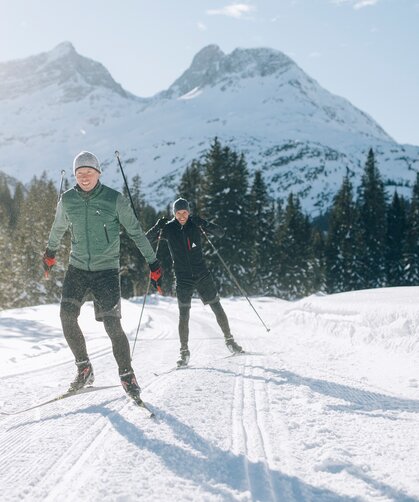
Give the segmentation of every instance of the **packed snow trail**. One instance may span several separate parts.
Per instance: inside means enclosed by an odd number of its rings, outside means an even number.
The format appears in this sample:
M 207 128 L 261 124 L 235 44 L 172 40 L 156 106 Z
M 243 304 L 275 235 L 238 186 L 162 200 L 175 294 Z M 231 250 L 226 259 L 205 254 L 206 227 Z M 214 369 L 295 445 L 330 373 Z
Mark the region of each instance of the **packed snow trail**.
M 158 417 L 152 420 L 126 397 L 121 387 L 75 396 L 18 415 L 0 417 L 0 488 L 3 501 L 164 501 L 168 500 L 219 501 L 419 501 L 419 288 L 396 288 L 325 296 L 312 296 L 294 303 L 260 297 L 251 300 L 271 330 L 268 335 L 244 298 L 222 300 L 236 339 L 248 353 L 230 358 L 211 310 L 194 299 L 191 312 L 190 331 L 190 367 L 169 372 L 178 358 L 177 307 L 175 299 L 152 297 L 148 300 L 133 362 L 146 401 Z M 13 412 L 64 392 L 76 369 L 60 329 L 58 304 L 0 312 L 0 409 Z M 117 370 L 108 338 L 101 325 L 95 322 L 91 303 L 83 307 L 81 319 L 98 386 L 118 384 Z M 123 302 L 123 326 L 133 343 L 142 299 Z

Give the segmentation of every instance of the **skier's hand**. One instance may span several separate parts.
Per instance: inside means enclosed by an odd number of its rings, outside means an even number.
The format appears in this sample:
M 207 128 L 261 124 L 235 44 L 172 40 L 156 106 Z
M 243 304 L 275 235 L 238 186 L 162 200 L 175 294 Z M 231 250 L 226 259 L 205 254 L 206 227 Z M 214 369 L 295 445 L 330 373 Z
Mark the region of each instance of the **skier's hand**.
M 55 252 L 50 250 L 46 247 L 42 260 L 45 273 L 45 277 L 48 278 L 48 275 L 54 265 L 56 265 Z
M 168 222 L 169 220 L 164 216 L 157 221 L 156 225 L 159 230 L 163 229 Z
M 163 271 L 158 260 L 157 260 L 151 264 L 149 264 L 150 270 L 150 279 L 152 284 L 157 290 L 160 294 L 164 294 L 163 293 L 161 288 L 163 275 Z

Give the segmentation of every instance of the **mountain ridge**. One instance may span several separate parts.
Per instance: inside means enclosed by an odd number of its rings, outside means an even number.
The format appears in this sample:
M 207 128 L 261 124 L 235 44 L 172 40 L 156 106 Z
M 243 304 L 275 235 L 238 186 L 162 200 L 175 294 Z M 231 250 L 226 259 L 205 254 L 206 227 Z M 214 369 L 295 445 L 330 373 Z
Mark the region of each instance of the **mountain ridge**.
M 116 82 L 104 66 L 79 54 L 68 41 L 50 51 L 21 60 L 0 64 L 0 170 L 10 175 L 18 173 L 21 181 L 27 182 L 32 176 L 45 170 L 53 177 L 54 171 L 69 167 L 75 154 L 81 150 L 94 151 L 102 161 L 105 182 L 122 186 L 113 151 L 120 150 L 129 177 L 140 174 L 149 202 L 161 208 L 175 196 L 176 185 L 186 165 L 204 154 L 214 137 L 245 155 L 250 170 L 261 169 L 274 197 L 283 199 L 291 189 L 301 197 L 303 207 L 312 214 L 322 212 L 331 202 L 348 168 L 353 175 L 355 186 L 359 181 L 368 150 L 373 148 L 385 182 L 407 195 L 418 170 L 419 147 L 412 145 L 398 145 L 370 115 L 355 107 L 346 99 L 332 94 L 322 87 L 285 54 L 270 48 L 236 49 L 227 55 L 215 44 L 204 47 L 195 56 L 190 65 L 169 88 L 147 99 L 132 95 Z
M 43 88 L 56 84 L 60 85 L 65 84 L 69 88 L 73 89 L 73 93 L 69 92 L 64 97 L 69 101 L 83 98 L 96 87 L 104 87 L 110 89 L 124 97 L 130 96 L 120 84 L 116 83 L 108 71 L 102 64 L 78 54 L 71 42 L 63 42 L 50 51 L 31 56 L 27 58 L 4 63 L 0 63 L 0 100 L 7 99 L 13 99 L 36 92 Z M 19 78 L 11 78 L 14 74 Z

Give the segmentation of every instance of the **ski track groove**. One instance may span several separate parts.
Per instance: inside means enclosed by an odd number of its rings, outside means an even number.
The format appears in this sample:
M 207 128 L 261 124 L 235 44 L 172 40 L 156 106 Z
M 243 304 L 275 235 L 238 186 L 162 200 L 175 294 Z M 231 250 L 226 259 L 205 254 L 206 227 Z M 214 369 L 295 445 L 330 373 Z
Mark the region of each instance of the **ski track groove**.
M 41 462 L 35 472 L 32 464 L 28 468 L 31 472 L 19 471 L 13 472 L 7 482 L 14 485 L 19 483 L 23 475 L 26 479 L 30 475 L 34 475 L 28 484 L 31 488 L 19 493 L 20 500 L 43 500 L 47 502 L 55 502 L 66 495 L 60 492 L 60 487 L 72 486 L 75 481 L 79 480 L 79 473 L 83 471 L 83 467 L 101 446 L 106 439 L 107 434 L 113 428 L 112 423 L 109 419 L 114 415 L 123 411 L 131 402 L 127 400 L 96 420 L 77 437 L 77 442 L 66 446 L 65 452 L 61 451 L 58 460 L 52 454 L 50 463 Z M 20 451 L 13 447 L 16 443 L 22 445 L 20 438 L 22 433 L 21 428 L 27 424 L 35 427 L 36 431 L 31 430 L 31 433 L 36 433 L 38 441 L 48 440 L 49 428 L 44 426 L 46 421 L 56 418 L 61 415 L 80 413 L 84 407 L 104 406 L 92 404 L 92 395 L 83 396 L 79 395 L 76 411 L 60 411 L 69 407 L 69 403 L 58 402 L 50 405 L 50 411 L 36 410 L 22 415 L 17 421 L 15 416 L 6 421 L 13 423 L 13 433 L 8 436 L 8 440 L 3 444 L 3 448 L 7 453 L 1 455 L 0 470 L 4 474 L 7 469 L 8 460 L 17 456 L 31 457 L 33 449 L 30 442 L 24 443 Z M 149 388 L 157 384 L 160 377 L 154 377 L 145 382 L 142 386 L 143 389 Z M 120 398 L 110 397 L 105 400 L 126 399 L 125 395 L 121 394 Z M 51 486 L 55 486 L 58 479 L 61 483 L 51 490 Z M 203 343 L 199 339 L 197 349 Z M 139 410 L 141 414 L 144 410 Z M 28 420 L 28 415 L 32 418 Z
M 59 486 L 53 481 L 57 476 L 52 476 L 52 482 L 46 484 L 47 496 L 43 495 L 40 499 L 46 502 L 54 502 L 58 500 L 62 500 L 66 496 L 62 492 L 63 487 L 71 486 L 74 488 L 84 480 L 83 476 L 79 477 L 79 473 L 83 474 L 83 467 L 95 453 L 98 448 L 104 443 L 109 432 L 113 427 L 111 422 L 109 421 L 109 417 L 118 413 L 128 406 L 129 402 L 122 404 L 118 409 L 114 409 L 97 421 L 91 429 L 96 429 L 104 423 L 104 426 L 100 428 L 99 432 L 89 439 L 89 443 L 84 442 L 81 453 L 72 464 L 68 468 L 68 462 L 66 458 L 61 457 L 55 470 L 59 472 L 62 464 L 66 467 L 65 474 L 61 476 Z M 49 486 L 53 486 L 52 490 L 48 490 Z M 44 483 L 44 479 L 42 479 L 41 483 Z
M 68 468 L 66 473 L 60 479 L 60 486 L 74 486 L 74 482 L 79 486 L 81 482 L 78 474 L 82 471 L 83 467 L 101 446 L 104 442 L 109 431 L 113 429 L 112 421 L 108 420 L 113 416 L 122 412 L 128 407 L 133 405 L 129 399 L 122 394 L 121 397 L 126 401 L 116 408 L 113 409 L 100 419 L 100 425 L 105 422 L 105 426 L 91 440 L 88 446 L 84 443 L 80 457 Z M 52 489 L 46 498 L 41 498 L 46 502 L 54 502 L 64 496 L 60 491 L 59 487 Z M 157 383 L 158 377 L 154 377 L 141 386 L 143 389 L 151 387 Z M 143 414 L 145 419 L 149 420 L 147 416 L 148 412 L 140 409 L 139 412 Z M 64 458 L 60 458 L 60 463 L 64 462 L 64 465 L 68 467 L 68 461 Z M 98 422 L 96 422 L 90 429 L 97 428 Z
M 78 434 L 77 441 L 71 444 L 60 445 L 62 449 L 52 451 L 47 462 L 42 458 L 42 462 L 26 464 L 25 459 L 33 456 L 34 447 L 31 441 L 25 442 L 21 441 L 22 428 L 30 427 L 30 434 L 36 435 L 38 445 L 47 442 L 50 435 L 50 429 L 46 425 L 49 420 L 53 420 L 65 415 L 77 414 L 84 408 L 104 407 L 103 402 L 114 401 L 116 399 L 114 391 L 111 396 L 100 399 L 97 405 L 92 402 L 92 395 L 77 396 L 77 407 L 75 412 L 69 401 L 52 403 L 46 410 L 42 408 L 27 412 L 20 416 L 4 417 L 2 431 L 6 431 L 7 435 L 0 434 L 0 471 L 3 477 L 3 483 L 17 486 L 23 477 L 27 480 L 26 488 L 19 493 L 19 500 L 43 500 L 52 502 L 66 496 L 63 494 L 59 497 L 60 486 L 68 486 L 76 479 L 86 463 L 105 440 L 108 433 L 112 427 L 110 417 L 121 412 L 132 403 L 128 400 L 117 407 L 108 408 L 106 415 L 100 416 L 86 427 L 87 421 L 83 421 L 82 434 Z M 44 367 L 19 373 L 19 375 L 39 375 L 52 369 L 72 363 L 72 361 L 65 361 Z M 90 352 L 92 356 L 96 359 L 108 356 L 112 353 L 112 347 L 107 347 Z M 22 458 L 21 468 L 12 472 L 8 472 L 9 461 L 17 457 Z M 142 385 L 143 390 L 157 383 L 158 378 L 154 377 L 148 380 Z M 3 376 L 1 380 L 15 378 L 17 374 Z M 166 337 L 168 332 L 159 332 L 158 339 Z M 80 430 L 79 425 L 75 423 L 73 428 Z M 197 349 L 202 344 L 202 340 L 198 340 Z M 120 398 L 127 399 L 123 393 Z M 8 496 L 3 495 L 5 502 Z M 12 499 L 15 500 L 16 491 Z M 58 486 L 51 490 L 54 485 Z
M 132 404 L 122 393 L 119 398 L 112 397 L 106 398 L 106 401 L 123 400 L 120 405 L 112 408 L 106 414 L 97 418 L 88 428 L 85 423 L 83 433 L 78 435 L 76 441 L 66 446 L 64 451 L 53 451 L 48 464 L 44 460 L 38 464 L 39 469 L 34 469 L 34 465 L 30 464 L 28 468 L 31 472 L 19 471 L 14 471 L 6 482 L 17 486 L 22 478 L 33 478 L 28 481 L 28 486 L 23 492 L 19 493 L 19 500 L 41 500 L 52 502 L 63 499 L 68 500 L 65 493 L 61 493 L 63 487 L 73 486 L 80 479 L 79 474 L 83 471 L 83 467 L 106 440 L 107 435 L 113 427 L 112 422 L 108 419 L 119 413 Z M 44 422 L 59 416 L 78 413 L 85 407 L 104 406 L 100 404 L 96 405 L 91 403 L 92 396 L 85 396 L 82 402 L 78 401 L 76 411 L 59 411 L 62 403 L 52 407 L 51 411 L 42 415 L 39 411 L 33 414 L 38 416 L 28 422 L 28 417 L 21 420 L 20 427 L 15 422 L 13 426 L 14 431 L 9 440 L 4 445 L 8 455 L 1 455 L 0 472 L 5 473 L 9 458 L 19 456 L 31 456 L 33 448 L 29 442 L 25 443 L 23 448 L 17 450 L 12 446 L 17 443 L 22 445 L 20 437 L 22 432 L 19 428 L 26 423 L 32 426 L 37 424 L 36 431 L 31 430 L 31 433 L 36 433 L 38 442 L 47 441 L 50 433 Z M 143 387 L 149 387 L 153 382 L 149 382 Z M 80 427 L 73 425 L 79 431 Z M 147 417 L 145 410 L 143 417 Z M 63 406 L 68 407 L 68 402 Z M 138 411 L 143 414 L 143 409 Z M 26 465 L 23 460 L 22 465 Z
M 80 476 L 84 467 L 104 443 L 109 432 L 112 428 L 112 423 L 109 418 L 122 411 L 132 403 L 128 401 L 108 407 L 109 401 L 121 400 L 122 394 L 118 400 L 113 391 L 111 396 L 97 400 L 98 404 L 93 404 L 91 395 L 79 396 L 76 409 L 68 403 L 59 402 L 51 404 L 47 409 L 38 409 L 18 417 L 5 418 L 3 425 L 8 434 L 2 439 L 0 434 L 1 459 L 0 470 L 6 477 L 3 484 L 18 485 L 22 478 L 27 479 L 27 484 L 18 494 L 20 501 L 43 500 L 50 502 L 61 499 L 68 499 L 68 493 L 63 493 L 63 487 L 78 486 L 83 482 L 84 476 Z M 241 374 L 238 378 L 239 380 L 240 404 L 238 418 L 244 443 L 244 467 L 251 494 L 256 496 L 255 500 L 266 500 L 277 501 L 269 471 L 265 446 L 262 447 L 263 458 L 262 465 L 263 482 L 258 482 L 259 474 L 247 459 L 249 438 L 248 427 L 245 423 L 243 415 L 248 392 L 245 388 L 244 369 L 243 364 Z M 86 412 L 88 420 L 81 419 L 70 426 L 79 431 L 83 422 L 82 433 L 77 435 L 77 441 L 57 446 L 40 462 L 27 464 L 24 460 L 33 456 L 36 445 L 46 445 L 52 432 L 47 425 L 50 420 L 57 420 L 61 416 L 83 413 L 84 408 L 93 408 L 92 412 Z M 191 338 L 191 353 L 200 354 L 199 349 L 211 339 L 220 338 L 220 343 L 224 342 L 222 333 L 218 333 L 218 327 L 214 321 L 214 326 L 210 330 L 211 337 Z M 11 379 L 19 375 L 40 375 L 73 362 L 69 360 L 16 374 L 3 376 L 1 380 Z M 208 323 L 199 313 L 191 322 L 192 328 L 194 322 L 199 328 L 199 332 L 208 332 Z M 111 346 L 91 351 L 91 357 L 96 359 L 111 356 Z M 35 443 L 29 442 L 21 443 L 21 433 L 26 429 L 37 438 Z M 9 462 L 17 457 L 22 457 L 21 468 L 12 472 L 8 468 Z M 144 338 L 149 341 L 165 339 L 174 333 L 168 330 L 161 330 L 153 339 Z M 157 384 L 160 377 L 153 377 L 141 385 L 144 390 Z M 269 486 L 270 498 L 258 497 L 266 481 Z M 106 408 L 107 412 L 101 416 L 94 412 L 95 407 Z M 196 366 L 213 362 L 212 358 L 204 362 L 198 358 Z M 263 434 L 258 424 L 259 441 L 264 443 Z M 255 399 L 254 390 L 250 389 L 250 399 Z M 9 422 L 11 427 L 7 428 Z
M 31 457 L 34 448 L 30 441 L 22 443 L 20 439 L 22 432 L 21 428 L 26 424 L 31 427 L 31 434 L 36 434 L 36 440 L 38 445 L 48 441 L 50 433 L 49 427 L 45 426 L 47 421 L 64 414 L 58 410 L 63 406 L 52 406 L 49 411 L 42 413 L 38 411 L 27 415 L 35 417 L 28 420 L 28 416 L 18 424 L 14 424 L 8 447 L 9 455 L 2 457 L 3 461 L 0 466 L 3 476 L 7 475 L 7 457 L 23 457 L 22 469 L 13 471 L 8 478 L 3 478 L 3 482 L 18 486 L 22 478 L 27 479 L 27 487 L 19 495 L 20 500 L 30 499 L 45 500 L 45 493 L 53 480 L 60 479 L 60 470 L 72 467 L 72 459 L 82 453 L 95 429 L 101 427 L 105 418 L 96 420 L 93 425 L 83 429 L 82 433 L 78 435 L 77 441 L 72 444 L 62 445 L 59 453 L 56 449 L 51 452 L 47 463 L 44 458 L 37 464 L 30 463 L 25 469 L 25 457 Z M 79 403 L 77 408 L 82 408 L 84 403 Z M 13 448 L 16 442 L 20 448 Z
M 253 500 L 254 491 L 252 488 L 249 466 L 246 458 L 247 456 L 247 432 L 244 426 L 243 419 L 244 397 L 243 385 L 244 387 L 243 367 L 242 371 L 236 375 L 234 384 L 232 414 L 232 449 L 234 454 L 238 455 L 243 454 L 243 468 L 246 481 L 252 498 Z
M 250 436 L 256 444 L 257 449 L 259 450 L 262 475 L 260 476 L 254 475 L 258 477 L 258 482 L 267 487 L 269 491 L 269 497 L 262 497 L 261 500 L 277 502 L 277 498 L 275 492 L 274 485 L 270 471 L 269 464 L 273 464 L 269 461 L 265 444 L 265 435 L 262 429 L 260 416 L 257 408 L 256 395 L 255 380 L 253 377 L 254 369 L 252 365 L 245 364 L 243 376 L 246 377 L 243 389 L 245 398 L 244 401 L 249 403 L 248 410 L 252 410 L 253 428 L 253 433 L 250 431 Z M 245 458 L 248 458 L 247 453 Z M 246 434 L 247 438 L 249 434 Z
M 269 436 L 265 433 L 268 428 L 267 417 L 273 417 L 270 405 L 273 401 L 270 391 L 269 379 L 260 361 L 253 367 L 253 374 L 262 379 L 263 381 L 253 380 L 255 391 L 255 412 L 259 418 L 258 421 L 262 444 L 264 445 L 266 456 L 272 466 L 275 465 L 275 456 L 270 445 Z M 285 446 L 289 444 L 289 429 L 283 417 L 275 416 L 275 425 L 279 428 L 279 434 L 282 439 L 279 444 L 280 446 L 276 452 L 281 459 L 281 466 L 282 470 L 281 477 L 285 477 L 284 471 L 294 471 L 291 458 L 293 458 L 292 451 Z M 282 500 L 277 496 L 281 494 L 281 483 L 283 490 L 285 482 L 288 486 L 287 501 L 298 501 L 307 500 L 305 495 L 302 494 L 299 484 L 295 481 L 295 477 L 288 474 L 289 480 L 279 483 L 273 480 L 273 494 L 274 492 L 277 500 Z
M 287 502 L 298 500 L 294 494 L 293 486 L 280 475 L 274 477 L 274 464 L 263 417 L 263 410 L 266 410 L 267 404 L 266 383 L 262 383 L 263 389 L 259 388 L 254 377 L 254 369 L 251 363 L 255 356 L 244 356 L 246 358 L 238 369 L 235 379 L 233 394 L 232 417 L 232 447 L 233 453 L 243 456 L 243 470 L 250 494 L 250 501 L 280 502 L 279 496 L 286 496 Z M 246 412 L 251 409 L 251 416 Z

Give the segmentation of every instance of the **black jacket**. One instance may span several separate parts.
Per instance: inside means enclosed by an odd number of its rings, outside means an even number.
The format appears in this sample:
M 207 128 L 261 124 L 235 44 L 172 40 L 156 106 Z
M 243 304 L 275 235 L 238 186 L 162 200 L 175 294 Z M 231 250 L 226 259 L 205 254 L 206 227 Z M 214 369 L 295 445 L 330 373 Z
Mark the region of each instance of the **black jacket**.
M 200 228 L 194 223 L 190 217 L 183 227 L 175 218 L 166 223 L 162 230 L 161 238 L 167 240 L 174 267 L 175 275 L 178 283 L 184 280 L 198 280 L 207 274 L 208 270 L 203 257 L 201 236 L 202 234 Z M 221 238 L 224 234 L 224 230 L 218 225 L 199 219 L 201 225 L 205 232 Z M 160 229 L 157 222 L 146 234 L 151 241 L 157 240 Z

